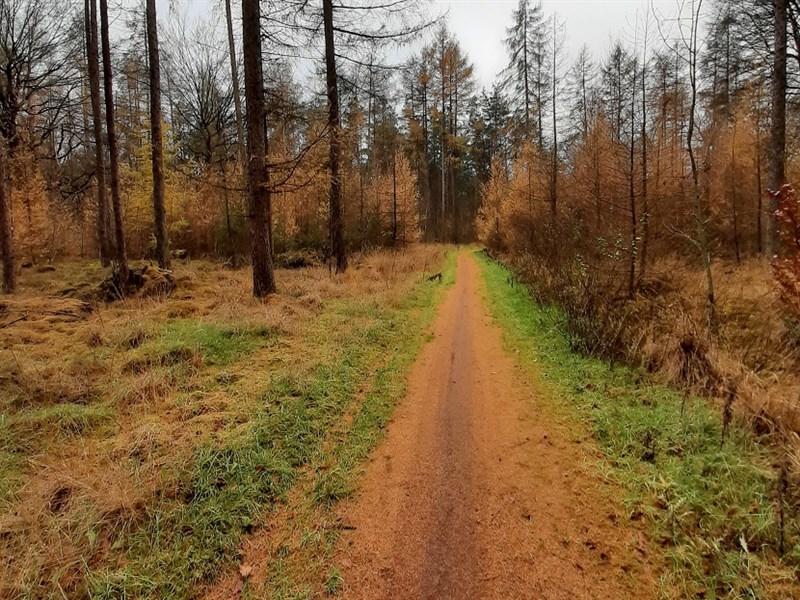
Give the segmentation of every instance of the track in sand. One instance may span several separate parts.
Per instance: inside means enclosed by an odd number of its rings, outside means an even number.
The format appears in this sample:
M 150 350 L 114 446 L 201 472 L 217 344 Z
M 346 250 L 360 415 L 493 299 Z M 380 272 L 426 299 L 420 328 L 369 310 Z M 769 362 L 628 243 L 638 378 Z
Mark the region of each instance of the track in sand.
M 399 406 L 383 443 L 374 453 L 358 495 L 338 508 L 345 529 L 335 557 L 344 578 L 343 597 L 355 599 L 496 599 L 654 598 L 657 583 L 648 565 L 647 543 L 641 531 L 622 516 L 619 506 L 608 498 L 609 490 L 587 464 L 593 450 L 537 403 L 536 389 L 503 348 L 499 329 L 491 322 L 483 296 L 479 267 L 471 255 L 459 256 L 455 286 L 449 292 L 433 328 L 433 340 L 425 346 L 412 371 L 407 397 Z

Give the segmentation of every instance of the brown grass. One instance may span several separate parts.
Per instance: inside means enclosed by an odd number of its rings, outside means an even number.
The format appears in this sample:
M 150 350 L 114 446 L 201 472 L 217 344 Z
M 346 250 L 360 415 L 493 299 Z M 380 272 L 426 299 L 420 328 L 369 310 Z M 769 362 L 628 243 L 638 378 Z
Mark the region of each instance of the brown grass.
M 309 325 L 331 302 L 371 297 L 389 304 L 399 302 L 421 278 L 424 271 L 438 270 L 445 251 L 440 247 L 418 245 L 399 251 L 352 257 L 352 267 L 345 275 L 333 277 L 324 267 L 277 271 L 279 293 L 262 303 L 251 297 L 249 270 L 225 270 L 213 262 L 194 261 L 175 264 L 177 290 L 168 298 L 136 298 L 110 304 L 89 300 L 106 273 L 92 263 L 60 263 L 49 271 L 24 270 L 20 278 L 20 293 L 0 306 L 0 585 L 0 597 L 28 594 L 33 597 L 80 594 L 87 569 L 102 565 L 122 531 L 135 526 L 149 503 L 160 495 L 176 494 L 180 470 L 190 468 L 193 450 L 205 441 L 225 439 L 245 427 L 260 392 L 268 386 L 271 371 L 282 365 L 309 366 L 321 358 L 308 335 Z M 231 330 L 249 332 L 254 342 L 230 357 L 190 336 L 173 347 L 183 328 L 200 333 Z

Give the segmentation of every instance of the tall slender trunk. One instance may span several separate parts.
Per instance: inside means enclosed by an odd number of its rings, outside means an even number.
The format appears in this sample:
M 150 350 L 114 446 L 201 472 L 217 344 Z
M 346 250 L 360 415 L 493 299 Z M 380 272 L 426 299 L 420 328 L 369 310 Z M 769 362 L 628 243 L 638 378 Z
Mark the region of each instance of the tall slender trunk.
M 552 224 L 555 228 L 557 218 L 558 182 L 558 131 L 556 113 L 557 91 L 557 38 L 556 17 L 554 13 L 553 18 L 553 40 L 552 73 L 552 96 L 553 132 L 552 164 L 551 169 L 550 207 Z
M 97 9 L 96 0 L 85 0 L 85 14 L 87 61 L 87 67 L 89 79 L 89 91 L 91 106 L 95 156 L 95 175 L 97 187 L 97 232 L 100 261 L 103 266 L 110 266 L 112 254 L 110 235 L 110 208 L 107 195 L 106 181 L 105 149 L 103 140 L 102 115 L 99 75 L 99 55 L 97 38 L 98 34 Z
M 762 175 L 762 153 L 760 127 L 760 118 L 756 124 L 756 154 L 755 158 L 756 166 L 756 187 L 757 197 L 756 228 L 757 250 L 760 256 L 764 252 L 763 225 L 762 219 L 763 215 L 763 198 Z
M 739 232 L 737 194 L 737 190 L 736 173 L 737 169 L 736 162 L 736 142 L 737 124 L 735 118 L 732 125 L 731 146 L 731 191 L 733 230 L 734 240 L 735 258 L 738 265 L 741 258 Z
M 706 226 L 706 214 L 702 203 L 699 176 L 699 169 L 694 150 L 694 132 L 696 124 L 695 116 L 697 103 L 697 63 L 699 51 L 697 45 L 701 1 L 698 5 L 696 14 L 692 15 L 691 45 L 689 55 L 690 101 L 689 118 L 686 138 L 687 150 L 690 160 L 693 189 L 695 221 L 698 249 L 701 256 L 701 261 L 706 278 L 706 303 L 708 334 L 710 340 L 716 335 L 716 312 L 714 284 L 711 266 L 711 257 Z
M 262 55 L 259 0 L 242 0 L 243 44 L 245 95 L 247 115 L 247 176 L 249 208 L 250 236 L 253 276 L 253 292 L 255 297 L 264 297 L 276 291 L 271 248 L 271 232 L 270 227 L 271 197 L 267 159 L 268 144 L 265 127 L 265 105 L 262 63 Z
M 0 254 L 2 254 L 3 278 L 2 289 L 4 293 L 9 294 L 14 293 L 16 286 L 16 262 L 13 247 L 13 231 L 10 201 L 10 190 L 7 163 L 8 151 L 6 147 L 6 142 L 2 134 L 0 134 Z
M 393 197 L 392 206 L 392 237 L 393 245 L 396 246 L 398 239 L 398 210 L 397 187 L 396 158 L 396 148 L 393 153 L 392 162 L 392 199 Z
M 630 127 L 629 160 L 629 202 L 631 233 L 629 269 L 629 296 L 633 298 L 636 288 L 636 267 L 638 255 L 638 219 L 634 180 L 635 178 L 635 117 L 636 95 L 636 84 L 637 66 L 634 62 L 633 67 L 633 77 L 630 110 Z
M 341 137 L 340 114 L 333 25 L 333 9 L 332 0 L 323 0 L 323 12 L 325 43 L 326 71 L 330 137 L 329 164 L 331 178 L 330 199 L 330 239 L 332 256 L 336 263 L 335 269 L 337 273 L 343 273 L 347 268 L 347 257 L 344 239 L 344 230 L 342 196 L 342 183 L 340 171 Z
M 785 182 L 786 107 L 787 73 L 787 0 L 773 0 L 774 16 L 774 50 L 772 82 L 772 106 L 769 181 L 770 196 L 769 209 L 772 214 L 778 207 L 778 198 L 777 193 Z M 776 220 L 771 218 L 767 220 L 766 246 L 768 254 L 778 254 L 780 244 Z
M 446 136 L 446 101 L 445 84 L 446 56 L 445 39 L 442 35 L 440 65 L 441 97 L 441 122 L 440 141 L 441 153 L 440 160 L 441 182 L 440 231 L 440 240 L 444 242 L 446 228 L 445 224 L 446 206 L 446 173 L 447 163 Z
M 241 164 L 245 165 L 245 151 L 244 130 L 239 82 L 233 27 L 231 4 L 231 0 L 225 0 L 226 21 L 230 63 L 233 96 L 234 104 L 237 133 L 238 153 Z
M 154 228 L 156 243 L 156 258 L 160 268 L 167 270 L 170 266 L 165 201 L 163 155 L 163 144 L 159 53 L 156 10 L 155 0 L 146 0 L 146 15 L 149 65 L 150 101 L 151 149 L 153 186 Z
M 647 116 L 647 34 L 645 38 L 642 60 L 641 87 L 641 143 L 642 147 L 641 154 L 641 206 L 642 210 L 641 217 L 641 242 L 639 252 L 639 282 L 643 281 L 647 267 L 647 252 L 649 241 L 649 231 L 650 223 L 648 189 L 648 161 Z
M 116 132 L 116 123 L 113 87 L 113 76 L 110 47 L 108 5 L 106 0 L 99 0 L 103 72 L 104 94 L 106 113 L 106 124 L 110 163 L 110 179 L 112 206 L 114 214 L 115 246 L 115 252 L 116 268 L 121 282 L 126 282 L 128 278 L 128 268 L 120 192 L 120 175 L 118 142 Z

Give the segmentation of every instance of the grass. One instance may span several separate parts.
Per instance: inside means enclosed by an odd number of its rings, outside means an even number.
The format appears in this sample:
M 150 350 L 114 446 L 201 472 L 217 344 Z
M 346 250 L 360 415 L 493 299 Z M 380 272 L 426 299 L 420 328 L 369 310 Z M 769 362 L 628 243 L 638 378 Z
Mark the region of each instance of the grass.
M 720 411 L 707 401 L 685 398 L 666 387 L 645 382 L 640 372 L 572 352 L 560 326 L 563 315 L 556 308 L 536 305 L 525 287 L 517 284 L 504 267 L 482 255 L 480 259 L 492 312 L 504 328 L 506 343 L 517 351 L 522 363 L 535 374 L 555 410 L 579 419 L 590 431 L 603 456 L 599 467 L 627 493 L 624 502 L 631 519 L 646 518 L 653 542 L 665 556 L 668 567 L 661 580 L 662 596 L 686 598 L 787 598 L 799 595 L 798 572 L 800 565 L 800 527 L 794 514 L 786 525 L 786 554 L 778 553 L 779 528 L 776 507 L 776 474 L 770 454 L 744 428 L 734 424 L 723 443 Z
M 425 280 L 423 273 L 442 268 L 444 249 L 420 246 L 354 258 L 347 275 L 331 278 L 325 268 L 278 270 L 280 293 L 262 304 L 250 297 L 248 271 L 226 271 L 211 263 L 195 261 L 175 265 L 178 288 L 171 298 L 128 300 L 71 316 L 74 300 L 49 295 L 90 289 L 103 273 L 82 263 L 62 263 L 49 273 L 22 272 L 21 291 L 8 309 L 27 318 L 0 330 L 0 345 L 10 351 L 0 357 L 0 589 L 0 597 L 16 597 L 191 598 L 228 566 L 242 558 L 243 537 L 269 521 L 272 527 L 292 526 L 283 516 L 301 505 L 324 511 L 351 492 L 358 465 L 376 440 L 403 388 L 404 378 L 443 285 Z M 332 541 L 325 525 L 296 531 L 296 545 L 321 558 Z M 281 549 L 282 595 L 305 586 L 304 574 L 291 567 L 296 556 Z M 314 585 L 319 589 L 338 587 L 336 574 L 320 559 Z
M 195 452 L 193 469 L 185 475 L 176 497 L 158 503 L 143 526 L 132 533 L 123 545 L 128 548 L 125 566 L 91 574 L 93 598 L 146 597 L 187 598 L 198 585 L 209 582 L 221 566 L 239 558 L 240 537 L 262 523 L 275 503 L 288 501 L 288 493 L 304 475 L 304 468 L 314 475 L 314 501 L 329 506 L 349 495 L 354 486 L 354 469 L 377 442 L 396 402 L 403 396 L 405 373 L 419 346 L 422 329 L 432 313 L 435 284 L 421 284 L 394 309 L 370 300 L 334 302 L 307 334 L 316 351 L 326 357 L 309 371 L 298 373 L 291 369 L 272 373 L 270 385 L 260 394 L 259 406 L 244 434 L 229 439 L 224 445 L 204 445 Z M 355 409 L 351 428 L 331 439 L 330 434 L 349 409 Z M 333 573 L 327 579 L 326 588 L 335 589 L 341 577 Z M 369 381 L 372 389 L 357 401 L 359 388 Z

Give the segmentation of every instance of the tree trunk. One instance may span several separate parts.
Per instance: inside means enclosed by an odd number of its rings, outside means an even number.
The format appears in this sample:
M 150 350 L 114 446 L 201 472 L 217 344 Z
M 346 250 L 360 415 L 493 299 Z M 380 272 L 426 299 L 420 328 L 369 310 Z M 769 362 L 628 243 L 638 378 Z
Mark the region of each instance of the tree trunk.
M 709 339 L 713 339 L 716 333 L 716 308 L 713 276 L 711 268 L 711 258 L 706 227 L 706 214 L 702 204 L 699 176 L 699 170 L 694 151 L 694 132 L 696 124 L 695 117 L 698 90 L 697 79 L 697 63 L 699 52 L 697 46 L 697 31 L 699 27 L 699 6 L 696 14 L 692 13 L 692 22 L 691 45 L 689 55 L 690 100 L 689 119 L 686 138 L 687 150 L 690 161 L 693 189 L 695 221 L 698 249 L 700 253 L 702 266 L 706 277 L 706 305 L 708 332 Z
M 231 0 L 225 0 L 226 20 L 232 83 L 232 87 L 236 122 L 239 159 L 244 167 L 245 161 L 245 153 L 244 130 L 238 74 L 238 69 L 236 57 L 235 43 L 233 33 L 233 28 L 231 4 Z
M 638 220 L 634 181 L 635 175 L 635 117 L 636 95 L 636 73 L 637 67 L 634 62 L 633 69 L 633 77 L 631 97 L 630 114 L 631 119 L 630 123 L 631 129 L 630 133 L 629 154 L 629 202 L 631 233 L 629 271 L 629 294 L 630 298 L 634 298 L 636 287 L 636 268 L 638 249 Z
M 769 175 L 769 189 L 772 193 L 768 208 L 771 214 L 778 206 L 778 200 L 777 193 L 785 182 L 786 101 L 787 79 L 787 0 L 773 0 L 774 16 L 774 52 L 772 86 L 772 108 Z M 773 218 L 768 218 L 767 225 L 766 247 L 769 255 L 778 253 L 780 244 L 777 227 L 777 221 Z
M 558 128 L 556 107 L 557 97 L 557 39 L 556 16 L 554 13 L 553 18 L 553 29 L 552 86 L 553 140 L 551 174 L 550 205 L 550 209 L 553 228 L 555 227 L 557 221 L 558 179 Z
M 344 239 L 344 231 L 342 197 L 342 184 L 340 170 L 341 138 L 340 115 L 335 53 L 333 23 L 333 9 L 332 0 L 323 0 L 323 9 L 325 44 L 326 69 L 330 135 L 329 167 L 331 176 L 330 203 L 330 238 L 332 258 L 336 261 L 335 269 L 337 273 L 343 273 L 347 268 L 347 257 Z
M 85 7 L 87 63 L 89 79 L 89 91 L 93 124 L 93 131 L 95 151 L 95 174 L 97 186 L 97 224 L 98 246 L 101 264 L 106 267 L 110 265 L 112 254 L 110 235 L 110 208 L 107 195 L 106 180 L 105 150 L 103 136 L 99 73 L 99 54 L 97 42 L 98 28 L 96 0 L 85 0 Z
M 0 134 L 0 251 L 2 255 L 3 277 L 3 292 L 7 294 L 14 293 L 16 286 L 16 263 L 13 248 L 13 232 L 10 202 L 10 190 L 7 163 L 7 151 L 5 139 Z
M 156 243 L 156 258 L 160 268 L 167 270 L 170 266 L 164 188 L 163 145 L 160 80 L 160 66 L 156 9 L 155 0 L 147 0 L 146 5 L 147 36 L 148 44 L 150 99 L 151 153 L 152 164 L 153 186 L 154 226 Z
M 393 196 L 392 211 L 392 236 L 393 246 L 397 246 L 398 236 L 398 216 L 397 193 L 396 159 L 397 152 L 395 148 L 392 159 L 392 192 Z
M 263 297 L 276 292 L 271 249 L 270 210 L 271 198 L 269 186 L 269 172 L 267 162 L 267 142 L 265 126 L 265 104 L 262 65 L 262 56 L 259 0 L 242 0 L 244 77 L 247 118 L 247 175 L 249 207 L 250 237 L 253 273 L 253 292 L 255 297 Z
M 736 180 L 736 142 L 737 124 L 735 118 L 732 124 L 731 147 L 731 171 L 732 213 L 735 257 L 737 264 L 740 263 L 741 258 L 739 232 L 738 213 L 737 183 Z
M 645 40 L 642 59 L 641 88 L 641 107 L 642 111 L 641 122 L 641 143 L 642 147 L 641 154 L 641 205 L 642 209 L 641 220 L 641 242 L 639 252 L 639 282 L 644 281 L 647 265 L 647 252 L 649 241 L 649 228 L 650 224 L 648 189 L 647 110 L 647 35 Z
M 121 205 L 120 186 L 119 153 L 116 131 L 115 110 L 113 91 L 113 75 L 110 50 L 109 24 L 107 0 L 100 0 L 99 5 L 100 9 L 103 70 L 104 94 L 106 113 L 106 123 L 110 162 L 110 178 L 112 205 L 114 216 L 116 268 L 121 282 L 126 282 L 128 278 L 128 267 Z

